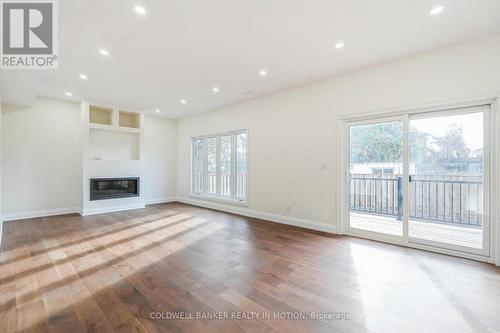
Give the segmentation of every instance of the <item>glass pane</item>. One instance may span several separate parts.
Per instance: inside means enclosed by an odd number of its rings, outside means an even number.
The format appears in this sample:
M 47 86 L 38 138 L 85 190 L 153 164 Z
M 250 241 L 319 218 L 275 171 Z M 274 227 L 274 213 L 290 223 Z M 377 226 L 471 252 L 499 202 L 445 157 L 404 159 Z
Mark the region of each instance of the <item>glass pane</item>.
M 204 168 L 203 139 L 194 139 L 193 142 L 193 193 L 203 193 L 204 175 Z
M 241 133 L 236 135 L 236 197 L 242 199 L 246 198 L 247 164 L 246 166 L 247 160 L 246 161 L 247 148 L 247 140 L 246 133 Z
M 465 114 L 424 118 L 410 120 L 410 181 L 409 192 L 410 196 L 409 221 L 409 237 L 418 239 L 480 249 L 482 248 L 483 198 L 483 112 Z
M 220 191 L 221 195 L 226 196 L 232 196 L 232 183 L 231 179 L 232 169 L 231 140 L 232 136 L 221 136 L 220 141 L 220 163 L 221 167 L 220 172 L 221 172 L 220 179 Z
M 206 138 L 207 152 L 207 194 L 217 194 L 216 188 L 217 174 L 217 140 L 214 136 L 213 138 Z
M 400 121 L 382 122 L 374 124 L 354 126 L 350 126 L 350 168 L 349 191 L 350 228 L 359 229 L 372 232 L 401 236 L 403 232 L 402 214 L 403 190 L 402 182 L 403 168 L 403 127 Z

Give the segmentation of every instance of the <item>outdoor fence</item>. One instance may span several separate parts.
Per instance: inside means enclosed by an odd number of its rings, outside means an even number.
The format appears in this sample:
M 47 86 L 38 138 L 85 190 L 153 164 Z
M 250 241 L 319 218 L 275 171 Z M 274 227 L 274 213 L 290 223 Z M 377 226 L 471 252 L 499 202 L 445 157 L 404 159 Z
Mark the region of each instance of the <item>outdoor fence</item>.
M 482 226 L 483 214 L 482 208 L 483 204 L 483 186 L 482 177 L 478 176 L 446 175 L 434 175 L 430 176 L 411 176 L 409 186 L 409 218 L 436 223 L 446 223 L 473 226 Z M 402 176 L 396 175 L 352 174 L 350 178 L 349 189 L 349 206 L 351 211 L 373 214 L 391 216 L 401 220 L 403 213 L 403 187 Z

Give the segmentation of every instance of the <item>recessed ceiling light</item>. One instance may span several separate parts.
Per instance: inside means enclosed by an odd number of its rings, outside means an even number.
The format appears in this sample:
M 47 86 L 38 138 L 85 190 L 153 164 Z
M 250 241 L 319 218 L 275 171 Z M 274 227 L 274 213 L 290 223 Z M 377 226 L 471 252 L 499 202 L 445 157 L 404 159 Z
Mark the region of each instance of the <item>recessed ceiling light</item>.
M 180 102 L 182 104 L 186 104 L 187 102 L 187 100 L 183 99 L 181 99 Z
M 438 7 L 434 7 L 430 12 L 430 14 L 434 16 L 440 14 L 442 11 L 443 13 L 444 7 L 442 6 L 436 6 Z
M 341 49 L 345 46 L 344 42 L 338 42 L 335 44 L 335 48 L 337 49 Z
M 67 96 L 71 96 L 74 95 L 70 92 L 65 92 L 65 95 Z
M 221 90 L 217 87 L 213 87 L 212 90 L 212 92 L 217 93 Z
M 141 15 L 141 16 L 146 14 L 146 8 L 142 6 L 138 5 L 134 6 L 134 8 L 135 12 L 139 15 Z
M 160 113 L 160 110 L 158 109 L 156 109 L 156 113 Z
M 104 56 L 109 56 L 109 51 L 105 49 L 99 49 L 99 53 Z
M 260 76 L 266 76 L 267 74 L 267 70 L 260 70 L 259 73 Z
M 85 74 L 80 74 L 79 77 L 83 80 L 87 80 L 88 78 L 89 77 Z

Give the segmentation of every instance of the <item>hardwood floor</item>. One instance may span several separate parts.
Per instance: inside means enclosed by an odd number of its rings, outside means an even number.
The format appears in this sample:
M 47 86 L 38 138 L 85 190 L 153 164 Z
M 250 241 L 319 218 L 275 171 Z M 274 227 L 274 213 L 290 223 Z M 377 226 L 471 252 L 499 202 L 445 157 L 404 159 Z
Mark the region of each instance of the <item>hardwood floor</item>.
M 406 248 L 348 237 L 330 235 L 180 204 L 151 205 L 147 209 L 85 217 L 70 215 L 10 222 L 5 222 L 0 261 L 0 332 L 318 332 L 500 332 L 500 269 L 487 264 Z M 219 316 L 223 319 L 196 319 L 202 315 Z M 312 320 L 312 315 L 325 317 Z M 173 320 L 174 315 L 186 318 Z

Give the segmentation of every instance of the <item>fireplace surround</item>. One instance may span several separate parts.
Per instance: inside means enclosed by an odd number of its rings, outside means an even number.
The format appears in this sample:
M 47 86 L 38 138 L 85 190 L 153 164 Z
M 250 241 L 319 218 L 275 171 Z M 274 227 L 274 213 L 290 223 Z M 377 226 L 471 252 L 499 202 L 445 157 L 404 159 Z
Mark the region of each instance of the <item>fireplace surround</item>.
M 90 201 L 123 198 L 134 197 L 138 197 L 140 194 L 139 190 L 140 184 L 140 177 L 133 177 L 131 178 L 96 178 L 90 179 Z

